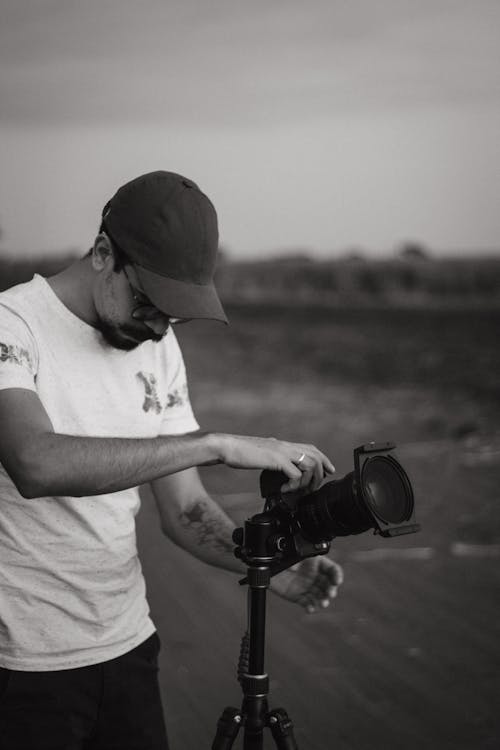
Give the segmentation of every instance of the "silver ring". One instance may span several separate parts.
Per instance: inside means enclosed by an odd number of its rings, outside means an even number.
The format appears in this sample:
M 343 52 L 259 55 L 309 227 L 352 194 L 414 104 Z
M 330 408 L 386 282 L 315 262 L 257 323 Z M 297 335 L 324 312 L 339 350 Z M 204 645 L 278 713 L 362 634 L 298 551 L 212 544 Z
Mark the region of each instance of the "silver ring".
M 305 454 L 303 453 L 300 457 L 296 462 L 295 461 L 296 465 L 299 465 L 305 458 Z

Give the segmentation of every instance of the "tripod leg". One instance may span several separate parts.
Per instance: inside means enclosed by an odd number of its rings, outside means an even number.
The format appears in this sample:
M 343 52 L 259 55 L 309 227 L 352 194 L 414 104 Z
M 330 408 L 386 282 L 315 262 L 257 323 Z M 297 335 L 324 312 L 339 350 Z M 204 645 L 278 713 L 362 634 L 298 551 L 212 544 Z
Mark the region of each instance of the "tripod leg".
M 240 727 L 242 719 L 241 710 L 233 707 L 226 707 L 218 721 L 216 735 L 210 750 L 229 750 L 232 748 Z
M 268 725 L 270 728 L 278 750 L 299 750 L 293 733 L 293 724 L 287 713 L 283 708 L 271 710 L 268 715 Z
M 244 735 L 243 750 L 263 750 L 264 744 L 264 730 L 266 726 L 266 717 L 268 713 L 268 706 L 266 696 L 247 696 L 243 702 L 243 711 L 245 719 Z

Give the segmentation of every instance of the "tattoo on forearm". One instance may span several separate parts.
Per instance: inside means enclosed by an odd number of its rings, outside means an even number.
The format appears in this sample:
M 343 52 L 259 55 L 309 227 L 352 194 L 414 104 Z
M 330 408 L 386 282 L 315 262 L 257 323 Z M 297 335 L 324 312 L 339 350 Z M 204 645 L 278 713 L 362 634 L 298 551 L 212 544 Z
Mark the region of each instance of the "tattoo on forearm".
M 209 506 L 205 501 L 197 501 L 186 511 L 180 514 L 179 519 L 182 527 L 193 531 L 196 536 L 196 541 L 198 545 L 208 547 L 217 552 L 229 553 L 233 553 L 234 547 L 231 542 L 232 527 L 231 523 L 223 511 L 217 507 Z

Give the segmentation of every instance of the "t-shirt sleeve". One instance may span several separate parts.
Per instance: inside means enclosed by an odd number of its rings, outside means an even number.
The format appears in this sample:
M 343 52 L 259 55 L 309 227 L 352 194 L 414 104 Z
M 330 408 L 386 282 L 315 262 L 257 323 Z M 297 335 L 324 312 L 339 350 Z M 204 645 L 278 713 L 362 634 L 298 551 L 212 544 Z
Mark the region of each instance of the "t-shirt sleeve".
M 169 373 L 167 397 L 159 435 L 179 435 L 199 430 L 199 425 L 194 416 L 189 397 L 186 370 L 181 350 L 174 335 L 170 331 L 167 353 L 167 369 Z
M 22 317 L 5 305 L 0 303 L 0 389 L 15 388 L 22 388 L 36 391 L 36 378 L 38 363 L 38 356 L 35 342 L 29 327 Z

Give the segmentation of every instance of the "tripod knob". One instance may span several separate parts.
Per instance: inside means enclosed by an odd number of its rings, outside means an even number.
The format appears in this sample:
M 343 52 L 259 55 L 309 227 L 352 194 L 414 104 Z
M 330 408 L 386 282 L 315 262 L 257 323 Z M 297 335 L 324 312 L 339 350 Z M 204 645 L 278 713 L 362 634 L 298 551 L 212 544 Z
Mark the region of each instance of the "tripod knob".
M 244 528 L 240 527 L 233 530 L 232 539 L 235 544 L 239 546 L 243 545 L 244 539 Z

